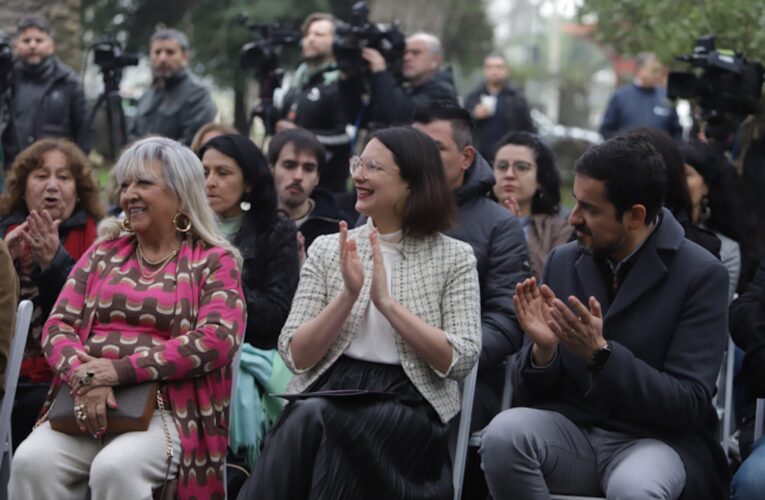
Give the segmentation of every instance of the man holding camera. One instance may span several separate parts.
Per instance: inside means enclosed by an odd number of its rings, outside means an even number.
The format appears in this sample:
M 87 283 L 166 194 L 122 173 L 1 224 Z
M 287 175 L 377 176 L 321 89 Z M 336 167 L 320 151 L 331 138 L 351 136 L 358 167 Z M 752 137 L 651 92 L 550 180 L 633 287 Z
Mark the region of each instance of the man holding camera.
M 429 103 L 437 101 L 456 101 L 457 97 L 453 80 L 450 72 L 442 69 L 443 54 L 440 40 L 432 34 L 421 32 L 409 36 L 406 40 L 402 68 L 403 84 L 399 83 L 389 68 L 383 55 L 376 49 L 369 47 L 362 48 L 362 57 L 368 62 L 370 74 L 369 79 L 370 96 L 368 121 L 377 127 L 411 122 L 416 109 L 426 107 Z
M 327 164 L 320 181 L 321 186 L 333 192 L 345 192 L 348 173 L 348 162 L 350 155 L 350 138 L 346 132 L 346 121 L 338 94 L 338 81 L 340 76 L 332 50 L 335 30 L 335 21 L 332 15 L 324 13 L 313 13 L 308 16 L 301 27 L 302 38 L 301 42 L 303 62 L 294 73 L 289 90 L 284 97 L 275 129 L 277 133 L 288 128 L 301 127 L 314 133 L 327 151 Z
M 47 20 L 39 17 L 23 18 L 18 24 L 14 42 L 16 60 L 13 65 L 12 82 L 13 92 L 9 125 L 4 132 L 2 141 L 5 167 L 9 167 L 16 154 L 39 139 L 45 137 L 63 137 L 75 142 L 85 151 L 90 150 L 90 137 L 87 128 L 86 108 L 83 87 L 76 72 L 61 62 L 56 55 L 52 29 Z
M 137 107 L 137 114 L 130 130 L 131 140 L 150 134 L 155 134 L 167 137 L 189 145 L 196 131 L 203 125 L 214 120 L 217 111 L 208 90 L 192 78 L 187 69 L 189 58 L 189 44 L 187 36 L 178 30 L 170 29 L 158 29 L 151 38 L 150 57 L 153 75 L 152 87 L 140 97 Z

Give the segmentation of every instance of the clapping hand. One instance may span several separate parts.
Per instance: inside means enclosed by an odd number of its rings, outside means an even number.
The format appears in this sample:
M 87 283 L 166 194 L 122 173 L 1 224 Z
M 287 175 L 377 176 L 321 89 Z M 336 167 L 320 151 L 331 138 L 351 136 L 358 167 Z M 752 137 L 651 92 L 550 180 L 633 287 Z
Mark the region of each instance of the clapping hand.
M 348 224 L 342 220 L 339 224 L 340 229 L 339 246 L 341 272 L 346 289 L 355 299 L 359 294 L 364 282 L 363 268 L 357 252 L 357 244 L 355 240 L 348 238 Z
M 387 276 L 380 247 L 378 230 L 374 229 L 370 235 L 370 243 L 372 248 L 373 264 L 373 272 L 370 293 L 370 298 L 379 311 L 384 314 L 386 310 L 390 305 L 392 301 L 388 288 Z
M 512 196 L 502 201 L 502 205 L 514 215 L 517 217 L 521 217 L 523 215 L 519 205 L 515 197 Z
M 549 310 L 551 318 L 549 324 L 556 337 L 572 352 L 587 361 L 591 360 L 595 352 L 605 347 L 607 343 L 603 336 L 603 326 L 602 309 L 596 298 L 590 296 L 589 303 L 589 309 L 574 296 L 569 296 L 568 301 L 573 311 L 559 299 L 552 300 Z
M 30 248 L 33 259 L 37 262 L 41 269 L 44 270 L 48 268 L 55 257 L 60 245 L 58 230 L 61 221 L 54 221 L 47 211 L 39 212 L 32 210 L 27 219 L 28 229 L 24 232 L 25 238 Z
M 558 339 L 554 332 L 549 325 L 550 319 L 548 302 L 556 297 L 551 289 L 545 285 L 537 286 L 536 278 L 529 278 L 516 285 L 516 294 L 513 298 L 517 317 L 523 329 L 533 342 L 545 348 L 551 348 L 556 346 Z

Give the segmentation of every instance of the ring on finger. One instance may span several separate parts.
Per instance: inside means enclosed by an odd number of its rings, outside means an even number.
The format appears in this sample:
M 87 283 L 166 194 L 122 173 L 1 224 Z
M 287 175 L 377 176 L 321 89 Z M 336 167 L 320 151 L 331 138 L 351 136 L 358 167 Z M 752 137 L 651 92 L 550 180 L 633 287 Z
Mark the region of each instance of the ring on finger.
M 95 373 L 91 371 L 86 371 L 84 375 L 82 376 L 78 382 L 80 386 L 86 386 L 92 383 L 92 381 L 95 375 Z

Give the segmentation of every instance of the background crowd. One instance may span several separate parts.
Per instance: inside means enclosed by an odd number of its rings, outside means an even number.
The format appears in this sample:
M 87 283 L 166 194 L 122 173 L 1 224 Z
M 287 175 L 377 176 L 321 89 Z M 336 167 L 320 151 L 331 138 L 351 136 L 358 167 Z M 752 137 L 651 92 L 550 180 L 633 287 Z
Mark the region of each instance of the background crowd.
M 523 92 L 511 81 L 508 60 L 498 52 L 484 56 L 482 83 L 460 98 L 438 37 L 424 31 L 405 36 L 399 69 L 376 48 L 361 48 L 362 68 L 340 67 L 332 49 L 338 23 L 331 14 L 314 13 L 301 25 L 301 60 L 275 109 L 260 116 L 271 135 L 263 148 L 229 125 L 221 123 L 209 90 L 192 75 L 189 40 L 182 31 L 162 27 L 150 39 L 152 86 L 141 96 L 108 186 L 100 184 L 88 158 L 94 132 L 78 76 L 57 58 L 53 29 L 43 17 L 21 19 L 13 36 L 14 61 L 0 117 L 5 174 L 0 206 L 0 315 L 12 319 L 18 300 L 32 300 L 34 311 L 13 408 L 11 498 L 137 498 L 159 495 L 168 498 L 249 498 L 451 498 L 449 431 L 459 417 L 461 380 L 478 367 L 471 428 L 482 433 L 481 447 L 470 452 L 463 498 L 547 498 L 550 492 L 618 498 L 763 498 L 765 444 L 752 438 L 755 397 L 765 397 L 762 385 L 765 266 L 760 266 L 762 225 L 728 150 L 729 144 L 707 136 L 702 126 L 686 138 L 662 84 L 667 73 L 653 53 L 639 54 L 635 79 L 611 96 L 600 130 L 604 140 L 579 157 L 573 167 L 573 207 L 561 204 L 565 187 L 552 148 L 538 134 Z M 739 430 L 735 450 L 723 450 L 714 396 L 728 337 L 735 341 L 737 402 L 733 410 Z M 144 432 L 119 432 L 109 425 L 123 393 L 145 386 L 152 412 Z M 56 419 L 66 393 L 76 432 L 64 433 Z M 740 163 L 757 163 L 761 139 L 754 138 Z M 0 369 L 4 370 L 11 333 L 0 329 Z M 501 405 L 506 382 L 513 386 L 512 409 Z

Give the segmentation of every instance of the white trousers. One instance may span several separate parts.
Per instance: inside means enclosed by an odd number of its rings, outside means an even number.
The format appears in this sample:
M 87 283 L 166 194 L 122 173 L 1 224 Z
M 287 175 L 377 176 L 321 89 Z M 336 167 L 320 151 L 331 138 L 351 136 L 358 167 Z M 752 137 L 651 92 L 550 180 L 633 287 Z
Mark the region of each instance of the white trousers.
M 93 500 L 151 499 L 153 489 L 161 487 L 164 480 L 167 461 L 166 452 L 166 440 L 159 411 L 155 410 L 148 430 L 144 432 L 130 432 L 108 438 L 103 442 L 86 435 L 69 435 L 53 430 L 48 421 L 39 426 L 21 443 L 13 457 L 7 498 L 18 500 L 83 500 L 89 484 Z M 174 454 L 169 477 L 174 478 L 177 472 L 181 450 L 178 432 L 171 414 L 166 412 L 166 420 L 174 450 Z

